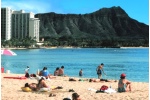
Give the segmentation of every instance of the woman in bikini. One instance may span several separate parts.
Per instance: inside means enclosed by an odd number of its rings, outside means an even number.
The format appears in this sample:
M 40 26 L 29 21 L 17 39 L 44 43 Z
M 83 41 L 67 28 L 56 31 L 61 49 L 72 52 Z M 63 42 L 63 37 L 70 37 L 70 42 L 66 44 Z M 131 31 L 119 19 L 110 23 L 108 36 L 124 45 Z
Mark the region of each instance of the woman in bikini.
M 27 83 L 26 82 L 24 87 L 29 87 L 32 91 L 36 91 L 37 89 L 37 84 L 35 83 L 30 83 L 32 84 Z
M 131 91 L 131 82 L 124 78 L 127 76 L 123 73 L 122 75 L 121 73 L 120 79 L 118 83 L 118 92 L 126 92 Z

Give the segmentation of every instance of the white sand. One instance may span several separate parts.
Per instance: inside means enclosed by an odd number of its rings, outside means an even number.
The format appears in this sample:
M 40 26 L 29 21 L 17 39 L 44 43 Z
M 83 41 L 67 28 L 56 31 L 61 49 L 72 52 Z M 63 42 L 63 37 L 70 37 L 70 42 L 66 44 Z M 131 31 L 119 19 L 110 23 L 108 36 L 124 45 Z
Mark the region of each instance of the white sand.
M 52 81 L 46 81 L 49 86 L 61 86 L 64 88 L 60 90 L 55 90 L 58 92 L 54 93 L 57 95 L 54 97 L 49 97 L 50 92 L 39 92 L 41 93 L 35 92 L 23 92 L 21 89 L 21 87 L 23 87 L 25 83 L 37 83 L 37 80 L 33 79 L 27 79 L 23 80 L 15 79 L 7 79 L 2 77 L 7 76 L 25 76 L 23 75 L 15 74 L 11 74 L 1 73 L 1 99 L 4 100 L 64 100 L 62 99 L 72 95 L 73 92 L 68 92 L 69 89 L 72 89 L 79 94 L 82 99 L 83 100 L 148 100 L 149 98 L 149 85 L 148 83 L 140 82 L 132 82 L 132 92 L 120 93 L 113 93 L 109 94 L 105 93 L 96 93 L 92 91 L 89 91 L 88 88 L 98 89 L 103 85 L 112 86 L 113 89 L 117 89 L 117 86 L 118 82 L 111 82 L 95 83 L 91 83 L 87 81 L 77 81 L 73 82 L 69 81 L 69 77 L 58 77 L 55 79 L 50 80 Z

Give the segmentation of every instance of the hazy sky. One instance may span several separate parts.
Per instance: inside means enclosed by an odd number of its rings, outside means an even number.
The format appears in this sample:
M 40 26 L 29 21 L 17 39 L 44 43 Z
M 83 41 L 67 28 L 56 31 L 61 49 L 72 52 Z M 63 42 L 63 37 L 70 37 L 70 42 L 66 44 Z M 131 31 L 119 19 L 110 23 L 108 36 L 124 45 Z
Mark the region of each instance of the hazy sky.
M 109 7 L 115 6 L 119 6 L 126 11 L 127 14 L 132 18 L 138 20 L 138 21 L 146 24 L 149 25 L 149 0 L 1 0 L 1 7 L 9 7 L 14 10 L 21 10 L 21 9 L 26 11 L 27 12 L 32 12 L 36 14 L 37 13 L 45 13 L 52 12 L 64 14 L 69 14 L 67 13 L 76 14 L 81 14 L 90 13 L 98 10 L 104 7 L 111 8 Z

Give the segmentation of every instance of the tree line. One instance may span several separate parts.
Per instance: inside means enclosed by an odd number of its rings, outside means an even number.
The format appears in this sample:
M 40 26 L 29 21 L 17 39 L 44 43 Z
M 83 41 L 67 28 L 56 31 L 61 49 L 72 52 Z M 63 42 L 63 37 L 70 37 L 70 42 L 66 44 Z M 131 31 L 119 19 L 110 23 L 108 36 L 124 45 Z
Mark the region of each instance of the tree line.
M 75 38 L 71 36 L 69 36 L 65 35 L 67 36 L 55 37 L 42 37 L 44 38 L 43 45 L 41 45 L 45 47 L 58 46 L 65 46 L 63 47 L 67 46 L 80 47 L 118 47 L 122 46 L 129 47 L 140 47 L 138 46 L 148 47 L 149 45 L 149 40 L 141 39 L 109 39 L 105 40 L 107 39 L 101 39 L 87 38 L 81 37 L 83 38 Z M 35 40 L 29 37 L 22 39 L 17 39 L 13 38 L 10 40 L 1 40 L 1 46 L 4 47 L 13 47 L 22 48 L 20 47 L 26 48 L 35 47 L 39 48 L 40 47 Z

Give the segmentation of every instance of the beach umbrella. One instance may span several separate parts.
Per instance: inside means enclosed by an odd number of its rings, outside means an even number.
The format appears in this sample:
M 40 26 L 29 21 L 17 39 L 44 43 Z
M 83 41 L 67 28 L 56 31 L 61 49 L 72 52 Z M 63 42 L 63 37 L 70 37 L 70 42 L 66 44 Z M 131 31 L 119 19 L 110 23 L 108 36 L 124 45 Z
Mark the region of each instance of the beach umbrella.
M 2 50 L 1 48 L 1 55 L 6 55 L 11 56 L 15 56 L 18 55 L 14 52 L 10 50 L 6 49 Z

